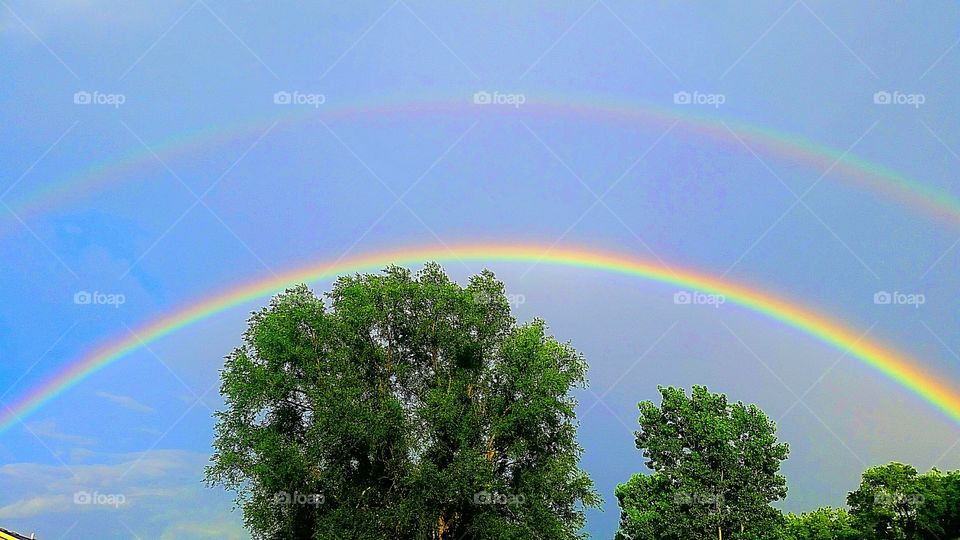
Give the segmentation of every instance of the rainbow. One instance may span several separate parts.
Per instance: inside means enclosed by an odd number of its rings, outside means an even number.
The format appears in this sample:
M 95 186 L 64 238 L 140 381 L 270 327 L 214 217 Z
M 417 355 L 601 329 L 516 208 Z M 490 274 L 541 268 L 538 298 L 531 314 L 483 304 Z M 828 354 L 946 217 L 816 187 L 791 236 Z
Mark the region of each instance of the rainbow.
M 734 145 L 739 151 L 747 151 L 741 143 L 758 152 L 800 161 L 815 169 L 818 175 L 828 171 L 841 172 L 846 179 L 860 186 L 953 225 L 960 225 L 960 199 L 947 192 L 909 178 L 886 167 L 794 135 L 748 124 L 697 115 L 679 107 L 668 108 L 639 102 L 621 102 L 605 98 L 591 98 L 578 101 L 547 96 L 536 99 L 532 98 L 519 109 L 475 106 L 467 99 L 438 98 L 432 101 L 412 101 L 380 100 L 358 104 L 328 105 L 317 111 L 303 112 L 299 109 L 275 117 L 258 119 L 171 137 L 151 145 L 150 150 L 139 146 L 118 160 L 94 165 L 83 173 L 6 202 L 21 219 L 35 217 L 107 187 L 135 179 L 138 170 L 159 167 L 156 156 L 168 163 L 199 149 L 234 140 L 259 137 L 275 122 L 291 127 L 298 125 L 315 125 L 320 120 L 326 121 L 394 115 L 467 115 L 482 118 L 484 114 L 513 115 L 520 117 L 577 117 L 592 120 L 637 123 L 664 128 L 675 124 L 683 130 Z M 10 213 L 2 209 L 0 216 Z
M 295 283 L 329 280 L 343 274 L 380 269 L 390 264 L 409 266 L 421 264 L 425 261 L 472 261 L 486 264 L 494 262 L 519 262 L 579 268 L 622 274 L 682 288 L 724 295 L 727 301 L 764 315 L 828 344 L 869 366 L 906 388 L 956 421 L 960 421 L 960 394 L 942 382 L 940 378 L 922 368 L 919 362 L 899 352 L 863 337 L 862 333 L 826 316 L 761 290 L 692 270 L 673 269 L 625 255 L 588 249 L 507 244 L 467 244 L 450 247 L 414 247 L 356 256 L 332 262 L 321 262 L 232 288 L 176 310 L 136 329 L 130 335 L 101 345 L 67 366 L 48 381 L 23 394 L 19 400 L 8 405 L 0 417 L 0 431 L 4 431 L 85 379 L 138 349 L 194 323 L 243 304 L 278 292 Z

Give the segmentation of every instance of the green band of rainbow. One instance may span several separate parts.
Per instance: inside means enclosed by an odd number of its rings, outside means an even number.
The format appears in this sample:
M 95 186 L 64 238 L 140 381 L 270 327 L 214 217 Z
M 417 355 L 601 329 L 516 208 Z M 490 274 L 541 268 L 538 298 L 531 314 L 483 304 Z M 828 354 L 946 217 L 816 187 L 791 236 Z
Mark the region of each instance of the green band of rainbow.
M 628 275 L 689 289 L 724 295 L 728 301 L 762 314 L 831 345 L 866 364 L 908 389 L 956 421 L 960 422 L 960 394 L 923 369 L 919 362 L 890 348 L 864 338 L 863 334 L 823 315 L 758 289 L 748 287 L 728 280 L 686 269 L 670 269 L 627 255 L 575 248 L 553 248 L 542 245 L 492 244 L 468 244 L 451 247 L 418 247 L 380 252 L 311 265 L 234 288 L 182 308 L 136 329 L 131 335 L 104 344 L 72 363 L 52 378 L 24 394 L 20 400 L 8 406 L 0 419 L 0 431 L 4 431 L 94 373 L 140 348 L 191 324 L 247 302 L 273 294 L 293 284 L 331 279 L 343 274 L 380 269 L 389 264 L 417 265 L 429 260 L 442 262 L 469 261 L 482 263 L 509 262 L 532 263 L 589 269 Z
M 592 120 L 620 121 L 663 128 L 675 124 L 680 129 L 734 145 L 741 151 L 741 142 L 758 153 L 797 160 L 813 168 L 816 176 L 828 171 L 840 172 L 845 180 L 955 226 L 960 224 L 960 199 L 949 193 L 847 152 L 825 146 L 795 135 L 740 122 L 693 114 L 683 107 L 664 107 L 642 102 L 622 102 L 603 97 L 573 99 L 530 94 L 530 99 L 520 111 L 508 112 L 495 108 L 479 108 L 465 99 L 438 98 L 431 101 L 403 101 L 379 99 L 365 103 L 330 104 L 308 113 L 297 111 L 273 117 L 252 120 L 175 136 L 151 145 L 150 149 L 138 148 L 118 160 L 95 165 L 84 173 L 59 183 L 47 183 L 40 189 L 19 198 L 8 198 L 7 203 L 14 212 L 23 219 L 31 218 L 110 186 L 136 180 L 138 170 L 161 166 L 156 160 L 157 155 L 166 162 L 206 147 L 244 138 L 257 138 L 276 122 L 289 126 L 317 124 L 318 120 L 331 121 L 398 115 L 428 116 L 435 115 L 475 115 L 484 113 L 529 115 L 551 118 L 580 117 Z M 17 220 L 7 220 L 7 228 L 16 224 Z M 0 209 L 0 217 L 9 213 Z

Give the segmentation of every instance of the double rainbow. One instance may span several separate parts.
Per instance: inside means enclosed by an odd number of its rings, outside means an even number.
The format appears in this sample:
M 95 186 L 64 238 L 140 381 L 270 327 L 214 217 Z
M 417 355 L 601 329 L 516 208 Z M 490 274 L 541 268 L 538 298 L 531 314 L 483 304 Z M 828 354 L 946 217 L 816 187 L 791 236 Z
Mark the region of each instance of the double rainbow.
M 481 263 L 516 262 L 580 268 L 627 275 L 682 288 L 724 295 L 728 301 L 768 317 L 828 344 L 871 367 L 915 394 L 954 420 L 960 422 L 960 393 L 932 373 L 924 370 L 919 362 L 893 349 L 863 337 L 862 333 L 824 315 L 759 289 L 688 269 L 667 269 L 663 266 L 622 254 L 585 249 L 512 244 L 464 244 L 447 248 L 421 247 L 384 251 L 306 266 L 230 289 L 183 307 L 138 328 L 131 335 L 105 343 L 72 363 L 51 378 L 6 407 L 0 418 L 0 431 L 4 431 L 88 377 L 142 347 L 189 325 L 248 302 L 271 295 L 295 283 L 327 280 L 343 274 L 375 270 L 390 264 L 417 265 L 429 260 L 441 262 L 468 261 Z

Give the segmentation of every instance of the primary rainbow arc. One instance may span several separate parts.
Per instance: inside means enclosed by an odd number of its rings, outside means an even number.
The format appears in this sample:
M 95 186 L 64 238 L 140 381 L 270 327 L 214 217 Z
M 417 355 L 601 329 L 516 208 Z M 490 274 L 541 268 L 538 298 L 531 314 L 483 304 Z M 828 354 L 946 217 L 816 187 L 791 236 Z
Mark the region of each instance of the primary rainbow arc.
M 727 301 L 764 315 L 831 345 L 871 367 L 915 394 L 955 421 L 960 422 L 960 394 L 907 355 L 868 339 L 863 334 L 829 317 L 759 289 L 688 269 L 671 268 L 621 254 L 588 249 L 511 244 L 465 244 L 449 247 L 421 246 L 362 255 L 332 262 L 322 262 L 250 282 L 203 299 L 143 325 L 123 337 L 104 344 L 68 365 L 53 377 L 22 395 L 19 400 L 7 406 L 0 418 L 1 433 L 91 375 L 136 350 L 193 323 L 240 305 L 275 293 L 295 283 L 321 281 L 344 274 L 378 269 L 390 264 L 417 265 L 427 261 L 523 262 L 597 270 L 634 276 L 660 283 L 726 296 Z

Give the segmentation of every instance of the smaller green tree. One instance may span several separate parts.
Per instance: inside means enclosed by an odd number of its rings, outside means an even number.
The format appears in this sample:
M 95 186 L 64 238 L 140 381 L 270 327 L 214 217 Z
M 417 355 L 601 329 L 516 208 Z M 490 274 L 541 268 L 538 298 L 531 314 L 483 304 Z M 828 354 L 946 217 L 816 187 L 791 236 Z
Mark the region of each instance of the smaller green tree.
M 799 515 L 789 514 L 785 517 L 783 540 L 858 540 L 863 537 L 853 528 L 853 520 L 846 510 L 825 507 L 817 510 Z
M 960 477 L 957 472 L 945 474 L 936 469 L 921 476 L 913 466 L 895 462 L 885 465 L 871 468 L 864 472 L 858 489 L 848 494 L 847 500 L 855 527 L 864 535 L 871 538 L 899 540 L 904 539 L 937 540 L 960 537 L 957 518 L 960 499 L 957 488 Z
M 618 486 L 616 493 L 621 509 L 621 520 L 617 538 L 622 540 L 659 539 L 760 538 L 772 538 L 780 528 L 782 515 L 769 504 L 786 496 L 786 480 L 778 471 L 789 453 L 788 444 L 777 442 L 775 425 L 757 406 L 728 402 L 725 395 L 710 393 L 706 387 L 694 386 L 690 397 L 681 388 L 659 387 L 662 398 L 660 407 L 649 401 L 639 402 L 641 430 L 636 433 L 636 445 L 647 459 L 646 465 L 653 471 L 652 475 L 635 475 L 626 483 Z

